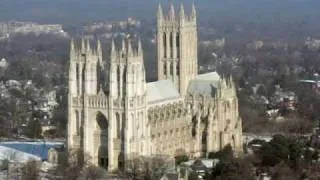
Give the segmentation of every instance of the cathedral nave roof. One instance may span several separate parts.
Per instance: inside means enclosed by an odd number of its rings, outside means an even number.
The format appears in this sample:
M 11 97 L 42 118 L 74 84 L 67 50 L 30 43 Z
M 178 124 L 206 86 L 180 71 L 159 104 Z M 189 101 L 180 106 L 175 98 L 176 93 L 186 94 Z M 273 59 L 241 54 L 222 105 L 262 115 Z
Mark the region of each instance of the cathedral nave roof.
M 201 74 L 196 76 L 195 79 L 191 80 L 188 86 L 187 92 L 191 94 L 201 95 L 206 96 L 213 97 L 215 94 L 216 90 L 219 86 L 220 81 L 220 77 L 218 73 L 216 72 L 209 72 L 211 73 Z
M 148 104 L 152 104 L 156 105 L 174 102 L 179 101 L 182 99 L 178 91 L 170 80 L 162 80 L 158 81 L 147 83 L 147 98 Z

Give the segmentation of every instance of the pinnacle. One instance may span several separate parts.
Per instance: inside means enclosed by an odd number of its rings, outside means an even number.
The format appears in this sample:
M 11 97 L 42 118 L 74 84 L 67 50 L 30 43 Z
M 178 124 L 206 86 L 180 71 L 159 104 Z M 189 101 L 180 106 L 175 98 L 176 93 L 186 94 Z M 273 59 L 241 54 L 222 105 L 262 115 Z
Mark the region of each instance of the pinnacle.
M 171 3 L 170 6 L 169 15 L 169 17 L 172 21 L 175 17 L 175 12 L 173 3 Z
M 162 18 L 163 14 L 162 8 L 160 2 L 158 5 L 158 10 L 157 15 L 158 13 L 158 18 Z
M 133 55 L 132 46 L 131 47 L 131 42 L 132 41 L 128 40 L 128 54 L 129 56 Z
M 191 16 L 192 18 L 196 18 L 196 11 L 195 2 L 193 1 L 192 7 Z
M 124 37 L 122 40 L 122 51 L 124 51 L 125 53 L 126 49 L 126 45 Z
M 180 17 L 182 18 L 183 17 L 184 19 L 185 14 L 184 10 L 184 6 L 183 3 L 181 3 L 180 8 Z
M 74 43 L 74 39 L 72 37 L 70 44 L 70 51 L 74 51 L 75 49 Z
M 138 44 L 138 54 L 141 55 L 142 55 L 143 52 L 142 47 L 141 39 L 139 37 Z

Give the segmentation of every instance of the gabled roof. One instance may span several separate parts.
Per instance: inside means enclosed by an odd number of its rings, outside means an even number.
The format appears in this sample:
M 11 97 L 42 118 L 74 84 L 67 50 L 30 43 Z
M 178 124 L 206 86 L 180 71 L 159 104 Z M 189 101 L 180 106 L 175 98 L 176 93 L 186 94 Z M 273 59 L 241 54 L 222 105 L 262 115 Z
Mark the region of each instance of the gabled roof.
M 147 100 L 149 104 L 154 104 L 162 102 L 164 103 L 167 102 L 179 100 L 181 99 L 180 95 L 178 91 L 170 80 L 161 80 L 159 81 L 147 83 Z
M 213 97 L 215 95 L 216 91 L 217 88 L 219 87 L 220 77 L 217 72 L 209 72 L 211 73 L 201 74 L 195 77 L 195 79 L 191 80 L 189 83 L 188 87 L 187 92 L 193 94 L 200 94 L 205 96 L 209 96 Z

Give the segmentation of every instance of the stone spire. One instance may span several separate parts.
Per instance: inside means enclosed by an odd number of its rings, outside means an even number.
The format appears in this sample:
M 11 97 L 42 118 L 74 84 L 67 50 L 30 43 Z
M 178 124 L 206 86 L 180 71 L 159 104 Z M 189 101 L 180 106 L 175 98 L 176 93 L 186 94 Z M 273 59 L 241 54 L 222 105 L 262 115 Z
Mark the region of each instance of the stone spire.
M 163 17 L 163 13 L 162 8 L 160 3 L 159 2 L 158 7 L 157 18 L 160 19 L 164 18 Z
M 101 65 L 102 63 L 102 49 L 100 39 L 97 39 L 97 53 L 99 60 L 98 60 Z
M 236 88 L 235 83 L 233 79 L 233 77 L 231 74 L 229 79 L 230 87 L 231 88 L 235 90 L 235 86 Z
M 169 14 L 169 18 L 170 20 L 174 20 L 175 18 L 175 12 L 173 3 L 171 3 L 170 6 Z
M 85 43 L 85 41 L 83 37 L 81 40 L 81 51 L 82 53 L 85 52 L 86 48 Z
M 75 49 L 74 40 L 72 37 L 70 44 L 70 57 L 72 61 L 75 55 Z
M 100 39 L 97 39 L 97 48 L 98 54 L 102 53 L 102 49 Z
M 86 42 L 87 52 L 91 53 L 91 48 L 89 39 L 88 38 Z
M 110 53 L 111 57 L 115 57 L 116 55 L 116 51 L 114 39 L 112 39 L 111 46 L 111 55 Z
M 122 39 L 122 51 L 125 52 L 126 52 L 126 46 L 125 41 L 126 40 Z
M 184 20 L 185 18 L 185 14 L 184 7 L 183 3 L 181 3 L 180 8 L 180 20 Z
M 128 56 L 133 56 L 133 52 L 131 42 L 132 41 L 128 39 L 128 44 L 127 48 L 128 52 Z
M 141 40 L 139 37 L 138 44 L 138 55 L 142 56 L 143 54 L 142 45 Z
M 193 1 L 191 13 L 191 19 L 196 19 L 196 10 L 194 1 Z

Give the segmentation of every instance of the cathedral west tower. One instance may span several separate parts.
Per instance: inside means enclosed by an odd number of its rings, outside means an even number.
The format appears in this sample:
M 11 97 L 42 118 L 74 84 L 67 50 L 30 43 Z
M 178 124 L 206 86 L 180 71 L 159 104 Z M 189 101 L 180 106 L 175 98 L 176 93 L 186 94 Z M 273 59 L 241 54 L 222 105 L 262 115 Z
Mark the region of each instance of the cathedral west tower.
M 191 15 L 186 15 L 184 8 L 182 3 L 178 14 L 176 14 L 174 7 L 171 3 L 169 13 L 165 16 L 161 7 L 159 4 L 157 15 L 157 23 L 158 67 L 158 80 L 168 79 L 172 81 L 182 96 L 186 93 L 188 82 L 192 79 L 198 74 L 197 67 L 197 29 L 196 10 L 194 4 L 192 6 Z

